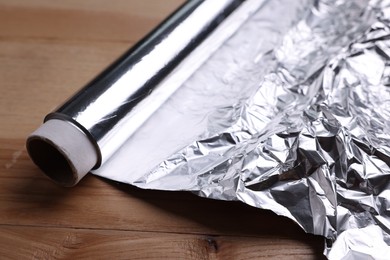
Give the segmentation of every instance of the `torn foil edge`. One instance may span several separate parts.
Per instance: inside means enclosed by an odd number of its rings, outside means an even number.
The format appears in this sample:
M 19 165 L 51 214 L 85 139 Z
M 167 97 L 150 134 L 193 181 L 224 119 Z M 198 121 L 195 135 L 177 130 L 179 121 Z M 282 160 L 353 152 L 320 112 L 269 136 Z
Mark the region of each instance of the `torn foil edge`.
M 389 197 L 390 151 L 389 143 L 390 113 L 390 92 L 388 88 L 390 76 L 389 58 L 390 50 L 390 9 L 388 1 L 321 1 L 315 1 L 310 12 L 286 34 L 281 45 L 267 55 L 276 62 L 273 71 L 265 76 L 256 94 L 245 103 L 222 109 L 210 117 L 209 130 L 200 139 L 173 155 L 153 171 L 132 183 L 143 188 L 192 190 L 205 197 L 228 200 L 239 200 L 253 206 L 270 210 L 294 220 L 307 232 L 325 236 L 328 240 L 325 254 L 332 259 L 346 259 L 369 256 L 379 259 L 384 258 L 389 251 L 390 239 Z M 166 181 L 175 178 L 174 182 Z

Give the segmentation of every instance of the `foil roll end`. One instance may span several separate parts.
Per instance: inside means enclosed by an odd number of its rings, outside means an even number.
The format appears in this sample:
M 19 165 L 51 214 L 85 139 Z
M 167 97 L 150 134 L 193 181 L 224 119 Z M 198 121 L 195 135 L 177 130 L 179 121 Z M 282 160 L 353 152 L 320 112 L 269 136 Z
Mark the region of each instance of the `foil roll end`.
M 98 155 L 96 149 L 87 136 L 72 123 L 60 120 L 54 119 L 46 122 L 28 137 L 26 144 L 27 150 L 34 163 L 52 180 L 58 184 L 67 187 L 73 187 L 94 167 L 98 159 Z

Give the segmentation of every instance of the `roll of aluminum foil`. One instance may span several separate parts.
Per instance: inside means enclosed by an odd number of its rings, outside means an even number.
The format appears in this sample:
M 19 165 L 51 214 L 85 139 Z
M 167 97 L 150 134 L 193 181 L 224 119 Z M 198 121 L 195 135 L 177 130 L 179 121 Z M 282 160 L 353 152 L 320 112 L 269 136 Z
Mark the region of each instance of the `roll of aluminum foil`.
M 198 29 L 179 31 L 178 36 L 184 45 L 175 45 L 177 40 L 167 43 L 167 49 L 174 50 L 175 55 L 166 54 L 167 62 L 155 63 L 152 53 L 167 40 L 144 41 L 53 114 L 47 116 L 47 122 L 60 119 L 71 123 L 93 142 L 97 152 L 94 174 L 147 189 L 174 190 L 188 190 L 205 197 L 226 200 L 238 200 L 255 207 L 271 210 L 293 220 L 307 232 L 324 236 L 326 240 L 324 254 L 331 259 L 387 259 L 390 251 L 390 0 L 323 0 L 233 1 L 207 0 L 189 2 L 169 19 L 178 19 L 179 23 L 166 23 L 149 36 L 167 30 L 172 34 L 186 21 Z M 137 52 L 137 48 L 147 48 L 136 59 L 142 66 L 132 60 L 131 67 L 121 68 L 123 62 Z M 190 15 L 200 16 L 203 24 L 194 25 Z M 31 140 L 46 140 L 43 134 L 33 135 Z M 197 39 L 195 45 L 191 45 L 189 39 Z M 121 72 L 113 77 L 110 71 Z
M 29 137 L 27 144 L 28 151 L 33 160 L 50 177 L 62 185 L 69 186 L 75 185 L 85 174 L 93 168 L 98 168 L 108 160 L 161 105 L 175 93 L 192 74 L 223 44 L 262 3 L 258 1 L 228 0 L 192 0 L 187 2 L 158 27 L 121 57 L 113 64 L 67 101 L 53 112 L 46 116 L 44 125 Z M 71 157 L 74 153 L 78 153 L 78 146 L 86 148 L 83 154 L 90 154 L 80 159 L 80 156 Z

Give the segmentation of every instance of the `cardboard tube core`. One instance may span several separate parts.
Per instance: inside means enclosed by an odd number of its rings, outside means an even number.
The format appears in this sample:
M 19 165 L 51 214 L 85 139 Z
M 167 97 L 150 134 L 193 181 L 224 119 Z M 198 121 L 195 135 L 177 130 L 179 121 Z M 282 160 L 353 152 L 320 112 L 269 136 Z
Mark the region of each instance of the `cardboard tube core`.
M 98 156 L 95 147 L 84 133 L 76 126 L 70 122 L 54 119 L 46 122 L 28 137 L 27 144 L 27 149 L 30 156 L 34 162 L 50 179 L 59 184 L 66 187 L 71 187 L 75 185 L 94 167 L 97 162 Z

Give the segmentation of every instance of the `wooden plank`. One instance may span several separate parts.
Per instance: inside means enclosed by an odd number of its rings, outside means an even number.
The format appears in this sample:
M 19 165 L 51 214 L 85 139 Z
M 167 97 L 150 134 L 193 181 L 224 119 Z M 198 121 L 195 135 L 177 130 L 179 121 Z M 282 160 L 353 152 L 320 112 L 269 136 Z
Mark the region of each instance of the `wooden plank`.
M 181 0 L 164 0 L 163 5 L 154 1 L 142 1 L 134 0 L 130 1 L 120 0 L 107 2 L 103 0 L 75 1 L 76 0 L 56 1 L 43 0 L 35 1 L 18 1 L 2 0 L 0 3 L 0 38 L 6 38 L 27 39 L 25 38 L 70 41 L 116 41 L 133 42 L 138 40 L 169 14 L 175 8 L 185 1 Z
M 160 20 L 165 18 L 173 10 L 181 4 L 185 2 L 185 0 L 164 0 L 164 2 L 157 2 L 154 0 L 146 0 L 142 1 L 136 0 L 114 0 L 109 3 L 105 0 L 85 0 L 81 1 L 77 0 L 66 0 L 62 1 L 44 0 L 24 1 L 26 0 L 0 0 L 0 6 L 17 8 L 40 9 L 63 10 L 71 10 L 75 12 L 81 11 L 98 12 L 109 12 L 119 14 L 125 13 L 129 16 L 152 17 L 150 18 Z
M 261 258 L 274 259 L 318 259 L 323 257 L 318 251 L 319 250 L 297 240 L 273 238 L 238 237 L 159 233 L 137 232 L 125 232 L 77 229 L 44 228 L 28 227 L 0 226 L 0 256 L 12 255 L 16 259 L 106 259 L 227 259 L 257 259 Z

